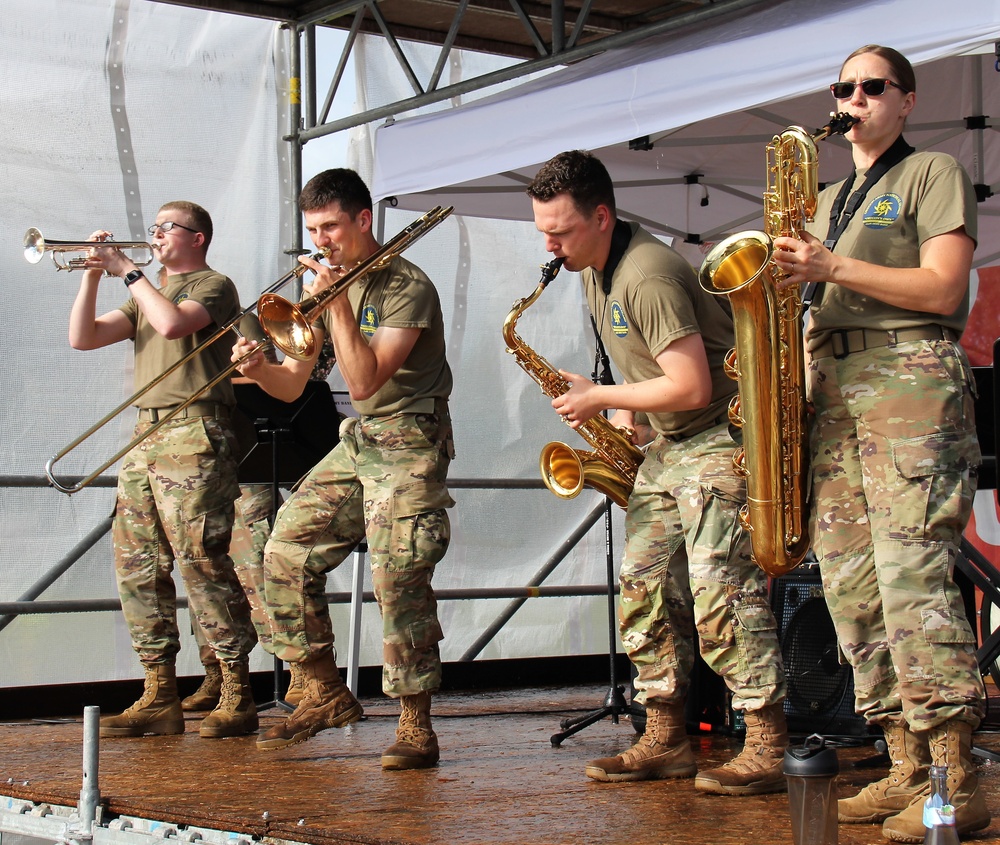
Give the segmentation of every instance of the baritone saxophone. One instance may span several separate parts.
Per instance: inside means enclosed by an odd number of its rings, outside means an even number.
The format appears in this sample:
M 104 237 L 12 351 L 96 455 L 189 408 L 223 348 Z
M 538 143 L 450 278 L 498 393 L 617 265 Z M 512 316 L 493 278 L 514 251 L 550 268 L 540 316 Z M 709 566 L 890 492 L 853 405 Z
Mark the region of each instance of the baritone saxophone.
M 550 491 L 564 499 L 575 498 L 586 485 L 600 491 L 621 507 L 626 507 L 644 453 L 631 442 L 629 430 L 615 428 L 603 415 L 597 415 L 580 426 L 577 431 L 592 447 L 593 451 L 576 450 L 558 441 L 549 442 L 542 450 L 539 461 L 543 481 Z M 550 363 L 528 346 L 516 332 L 516 323 L 523 312 L 535 302 L 560 269 L 564 259 L 556 258 L 542 266 L 542 277 L 535 290 L 529 296 L 515 302 L 504 322 L 503 333 L 507 352 L 513 355 L 518 364 L 551 399 L 566 393 L 570 385 Z
M 730 421 L 743 429 L 743 444 L 733 456 L 734 468 L 747 482 L 747 502 L 740 511 L 740 522 L 750 536 L 753 559 L 771 577 L 780 577 L 795 568 L 809 551 L 807 484 L 809 464 L 802 323 L 802 298 L 797 286 L 778 288 L 785 274 L 772 262 L 774 237 L 800 237 L 806 223 L 812 221 L 818 196 L 818 140 L 847 132 L 858 119 L 844 112 L 831 116 L 831 122 L 812 134 L 795 125 L 775 136 L 767 147 L 767 188 L 764 194 L 764 231 L 743 231 L 723 240 L 709 251 L 698 274 L 701 285 L 708 292 L 729 297 L 733 311 L 735 347 L 727 357 L 727 370 L 740 386 L 729 410 Z

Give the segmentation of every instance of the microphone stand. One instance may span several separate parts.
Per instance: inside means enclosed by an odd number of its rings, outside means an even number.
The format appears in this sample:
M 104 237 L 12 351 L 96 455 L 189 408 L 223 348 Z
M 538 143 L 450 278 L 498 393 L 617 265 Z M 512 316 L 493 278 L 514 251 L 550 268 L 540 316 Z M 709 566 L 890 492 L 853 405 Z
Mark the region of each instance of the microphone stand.
M 558 747 L 564 739 L 610 715 L 613 724 L 619 724 L 619 716 L 629 712 L 624 693 L 624 687 L 618 682 L 616 661 L 618 649 L 618 639 L 616 605 L 616 580 L 612 522 L 612 500 L 606 496 L 604 511 L 606 572 L 608 585 L 607 601 L 608 607 L 609 675 L 609 686 L 601 707 L 578 717 L 565 719 L 560 722 L 561 731 L 550 737 L 552 747 Z M 593 318 L 591 317 L 597 343 L 595 359 L 595 369 L 591 379 L 598 384 L 614 384 L 609 360 Z

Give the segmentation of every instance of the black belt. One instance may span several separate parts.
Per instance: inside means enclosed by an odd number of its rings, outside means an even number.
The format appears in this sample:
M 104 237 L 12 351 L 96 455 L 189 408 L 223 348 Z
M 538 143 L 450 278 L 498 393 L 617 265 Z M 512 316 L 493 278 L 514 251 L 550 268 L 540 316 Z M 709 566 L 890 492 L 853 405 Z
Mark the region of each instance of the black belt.
M 174 418 L 179 419 L 201 417 L 207 417 L 225 419 L 230 418 L 230 409 L 225 405 L 213 402 L 193 402 L 185 408 L 174 414 Z M 140 408 L 138 415 L 139 421 L 147 421 L 155 423 L 174 412 L 175 408 Z
M 826 340 L 811 352 L 811 357 L 816 359 L 833 356 L 839 360 L 851 354 L 873 348 L 891 348 L 900 343 L 921 340 L 940 340 L 953 341 L 957 340 L 957 334 L 951 329 L 935 324 L 907 328 L 886 330 L 862 329 L 833 331 Z

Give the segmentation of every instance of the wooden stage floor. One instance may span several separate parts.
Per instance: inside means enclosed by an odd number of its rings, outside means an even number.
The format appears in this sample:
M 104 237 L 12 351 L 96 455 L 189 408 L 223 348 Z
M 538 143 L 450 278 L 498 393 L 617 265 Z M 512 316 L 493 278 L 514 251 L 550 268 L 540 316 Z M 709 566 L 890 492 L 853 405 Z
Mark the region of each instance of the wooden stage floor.
M 234 832 L 262 842 L 287 841 L 321 845 L 348 843 L 427 845 L 431 843 L 481 843 L 485 845 L 743 845 L 749 843 L 792 845 L 786 794 L 739 798 L 701 795 L 690 780 L 611 785 L 592 782 L 582 774 L 586 760 L 625 750 L 636 737 L 630 722 L 603 719 L 553 747 L 549 741 L 563 719 L 601 706 L 606 688 L 593 685 L 499 692 L 444 693 L 434 701 L 434 718 L 442 749 L 441 766 L 431 770 L 383 773 L 378 762 L 382 749 L 392 742 L 398 706 L 384 698 L 362 698 L 367 718 L 343 730 L 326 731 L 304 743 L 280 751 L 258 752 L 252 738 L 201 740 L 194 716 L 181 737 L 101 740 L 99 786 L 105 810 L 104 823 L 120 815 L 167 822 L 181 832 L 187 826 Z M 80 797 L 82 764 L 82 718 L 74 720 L 0 723 L 0 795 L 41 803 L 75 807 Z M 875 753 L 872 743 L 840 748 L 839 794 L 847 795 L 884 772 L 884 767 L 854 767 Z M 982 761 L 980 769 L 995 824 L 972 841 L 1000 845 L 1000 763 Z M 692 739 L 701 766 L 708 767 L 729 759 L 737 745 L 725 736 L 705 735 Z M 884 841 L 877 826 L 839 826 L 842 845 L 867 845 Z M 1000 753 L 1000 735 L 982 731 L 975 736 L 979 746 Z M 282 716 L 269 709 L 260 718 L 265 729 Z

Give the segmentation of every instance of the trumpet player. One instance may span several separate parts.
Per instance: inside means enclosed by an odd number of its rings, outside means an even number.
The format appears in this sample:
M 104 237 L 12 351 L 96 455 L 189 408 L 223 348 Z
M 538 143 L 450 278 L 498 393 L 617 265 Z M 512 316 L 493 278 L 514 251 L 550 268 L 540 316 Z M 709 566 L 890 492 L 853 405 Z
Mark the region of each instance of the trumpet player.
M 271 620 L 272 646 L 277 657 L 302 669 L 306 684 L 297 710 L 258 737 L 257 747 L 270 751 L 301 742 L 326 729 L 342 727 L 360 719 L 363 709 L 339 676 L 325 588 L 326 577 L 367 537 L 374 589 L 383 620 L 383 692 L 402 704 L 395 742 L 381 756 L 384 770 L 426 768 L 437 764 L 440 747 L 430 719 L 431 698 L 442 682 L 439 643 L 443 637 L 430 580 L 451 539 L 447 509 L 454 504 L 445 482 L 453 452 L 452 429 L 448 405 L 453 380 L 445 354 L 443 317 L 437 291 L 422 270 L 398 255 L 385 266 L 372 271 L 329 301 L 313 331 L 332 340 L 337 362 L 359 417 L 344 420 L 338 445 L 316 465 L 279 512 L 265 551 L 265 601 Z M 372 201 L 368 188 L 353 170 L 335 169 L 322 172 L 307 183 L 298 199 L 308 232 L 317 248 L 329 249 L 329 266 L 303 256 L 299 260 L 315 272 L 313 293 L 328 287 L 380 249 L 372 230 Z M 238 368 L 276 398 L 292 402 L 301 392 L 314 363 L 287 357 L 276 365 L 255 354 Z M 241 339 L 234 349 L 234 362 L 253 346 Z
M 224 676 L 222 699 L 200 724 L 199 735 L 210 738 L 246 735 L 259 726 L 249 684 L 248 655 L 255 642 L 247 604 L 228 552 L 238 489 L 234 438 L 229 419 L 235 400 L 229 379 L 223 381 L 125 455 L 119 474 L 113 533 L 116 576 L 125 620 L 145 674 L 143 695 L 121 714 L 101 718 L 101 737 L 132 737 L 183 733 L 185 724 L 177 689 L 175 662 L 179 646 L 175 589 L 171 573 L 175 559 L 185 585 L 191 610 L 204 630 Z M 69 342 L 74 349 L 91 350 L 127 340 L 134 341 L 136 383 L 146 384 L 190 352 L 239 311 L 238 294 L 231 280 L 210 268 L 205 257 L 214 232 L 209 214 L 193 202 L 172 202 L 161 207 L 149 231 L 152 249 L 167 273 L 160 288 L 114 245 L 100 245 L 111 233 L 96 231 L 69 322 Z M 226 344 L 214 343 L 143 394 L 138 402 L 137 437 L 228 365 Z M 98 316 L 95 302 L 104 271 L 123 280 L 129 298 L 122 307 Z
M 638 673 L 636 700 L 644 704 L 647 716 L 645 734 L 625 753 L 590 761 L 585 770 L 587 777 L 603 782 L 696 777 L 695 788 L 707 793 L 745 795 L 784 791 L 783 761 L 787 737 L 783 706 L 785 682 L 776 624 L 768 599 L 766 574 L 751 561 L 749 539 L 738 523 L 738 512 L 746 497 L 744 481 L 733 472 L 732 457 L 735 447 L 726 408 L 737 388 L 724 372 L 724 358 L 733 341 L 732 319 L 718 299 L 702 291 L 692 268 L 678 254 L 638 226 L 617 219 L 613 183 L 604 165 L 589 152 L 562 152 L 542 166 L 527 190 L 547 251 L 564 258 L 565 269 L 581 272 L 585 294 L 602 342 L 626 381 L 622 384 L 595 384 L 580 374 L 561 372 L 570 390 L 552 400 L 552 407 L 575 429 L 606 409 L 616 409 L 610 424 L 632 429 L 637 412 L 646 415 L 656 434 L 638 471 L 626 512 L 626 546 L 620 574 L 619 625 L 624 648 Z M 732 706 L 744 714 L 747 732 L 743 752 L 725 764 L 699 772 L 685 728 L 685 701 L 695 654 L 695 630 L 703 658 L 733 692 Z

